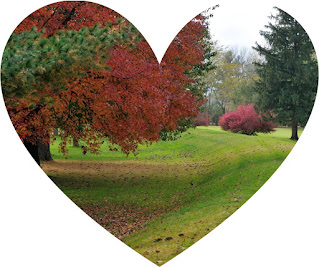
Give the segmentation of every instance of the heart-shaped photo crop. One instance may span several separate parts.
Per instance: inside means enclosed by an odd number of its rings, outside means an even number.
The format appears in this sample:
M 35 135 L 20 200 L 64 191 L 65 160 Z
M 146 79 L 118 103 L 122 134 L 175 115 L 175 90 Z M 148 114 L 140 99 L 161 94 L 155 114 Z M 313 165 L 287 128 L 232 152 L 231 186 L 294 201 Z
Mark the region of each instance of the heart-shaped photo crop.
M 214 34 L 213 15 L 219 11 L 218 5 L 203 12 L 189 22 L 173 40 L 160 64 L 145 39 L 129 21 L 111 9 L 89 2 L 67 1 L 48 5 L 34 12 L 21 22 L 10 37 L 2 56 L 1 75 L 2 91 L 9 116 L 19 136 L 29 153 L 52 181 L 79 207 L 100 225 L 133 249 L 157 265 L 162 265 L 192 245 L 223 222 L 249 199 L 271 176 L 285 159 L 296 143 L 310 115 L 316 95 L 318 74 L 317 60 L 312 43 L 305 31 L 295 19 L 279 8 L 274 8 L 268 25 L 259 32 L 264 39 L 251 49 L 224 45 Z

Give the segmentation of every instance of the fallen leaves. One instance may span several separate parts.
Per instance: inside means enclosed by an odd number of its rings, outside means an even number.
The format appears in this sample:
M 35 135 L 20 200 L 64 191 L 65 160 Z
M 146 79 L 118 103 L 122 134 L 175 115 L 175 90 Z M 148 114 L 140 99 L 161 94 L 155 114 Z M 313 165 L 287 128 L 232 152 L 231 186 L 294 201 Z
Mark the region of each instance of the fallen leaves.
M 126 205 L 128 204 L 122 205 L 94 204 L 88 204 L 84 205 L 79 204 L 80 208 L 88 215 L 92 218 L 103 227 L 110 232 L 120 239 L 143 228 L 145 223 L 151 220 L 160 215 L 162 215 L 162 211 L 152 211 L 146 208 L 137 207 Z M 154 242 L 161 241 L 159 240 Z

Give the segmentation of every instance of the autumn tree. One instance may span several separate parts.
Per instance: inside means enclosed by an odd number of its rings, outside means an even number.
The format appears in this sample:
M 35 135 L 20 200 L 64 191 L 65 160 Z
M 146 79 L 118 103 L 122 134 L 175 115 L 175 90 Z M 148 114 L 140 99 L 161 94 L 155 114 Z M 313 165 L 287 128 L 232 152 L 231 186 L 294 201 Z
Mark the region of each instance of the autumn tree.
M 257 52 L 254 50 L 243 47 L 239 48 L 240 47 L 234 47 L 229 49 L 232 51 L 233 58 L 233 62 L 238 65 L 237 77 L 239 78 L 239 82 L 236 87 L 236 89 L 233 94 L 231 98 L 233 107 L 237 107 L 240 105 L 247 105 L 251 103 L 255 103 L 257 98 L 257 94 L 254 89 L 255 82 L 259 79 L 257 72 L 255 62 L 260 62 L 261 59 Z
M 39 32 L 38 37 L 39 39 L 51 37 L 61 31 L 73 30 L 77 31 L 84 27 L 92 27 L 98 23 L 103 26 L 107 26 L 111 31 L 116 30 L 116 26 L 127 23 L 121 23 L 123 20 L 120 15 L 113 11 L 102 6 L 93 3 L 72 1 L 65 1 L 46 6 L 34 12 L 21 22 L 14 32 L 14 34 L 21 34 L 24 32 L 29 32 L 35 29 Z M 30 111 L 29 118 L 34 113 L 32 110 L 39 110 L 39 107 L 31 103 L 27 107 L 23 94 L 23 90 L 14 97 L 9 98 L 16 101 L 15 105 L 12 107 L 6 102 L 12 121 L 15 122 L 16 129 L 22 129 L 17 125 L 22 123 L 18 118 L 22 119 L 25 114 L 17 112 L 11 112 L 19 106 L 18 102 L 22 99 L 25 103 L 23 108 Z M 39 147 L 39 152 L 42 159 L 50 158 L 49 144 L 46 141 L 50 138 L 48 133 L 44 141 L 40 135 L 37 144 L 31 144 Z M 2 65 L 2 86 L 4 91 L 4 76 L 9 73 L 14 73 L 17 69 L 12 68 L 4 63 Z M 81 55 L 83 60 L 83 54 L 87 54 L 91 59 L 86 46 L 88 43 L 80 32 L 78 41 L 82 42 L 83 49 Z M 66 89 L 62 86 L 63 82 L 57 73 L 52 72 L 58 82 L 55 82 L 55 92 Z M 68 56 L 65 61 L 62 55 L 60 62 L 60 74 L 65 70 L 65 66 L 69 65 Z M 52 65 L 54 58 L 50 62 L 46 61 L 40 62 L 39 66 L 44 70 Z M 72 43 L 67 44 L 59 41 L 65 51 L 75 52 L 71 49 Z M 25 52 L 27 60 L 33 64 L 37 60 L 29 57 L 32 54 Z M 44 58 L 48 50 L 39 49 L 36 54 L 42 53 Z M 50 81 L 46 81 L 46 87 L 53 83 L 51 78 Z M 32 36 L 28 36 L 31 37 L 28 41 L 30 46 L 32 40 Z M 29 70 L 29 74 L 25 75 L 30 77 L 30 69 L 27 65 L 27 70 Z M 10 76 L 11 83 L 16 81 Z M 24 121 L 22 125 L 31 124 Z M 27 73 L 19 73 L 21 77 Z M 91 46 L 91 52 L 96 48 Z M 20 62 L 15 62 L 18 68 Z M 27 140 L 23 141 L 29 147 Z M 39 75 L 35 78 L 39 82 Z M 42 107 L 44 103 L 37 103 Z M 53 118 L 51 118 L 50 122 L 53 122 Z M 33 156 L 37 159 L 37 154 Z M 71 74 L 74 76 L 76 71 Z M 35 129 L 31 132 L 36 133 Z M 48 74 L 50 71 L 44 71 Z M 20 64 L 21 67 L 26 65 Z M 34 91 L 39 90 L 34 88 Z M 115 40 L 111 40 L 113 43 Z M 37 129 L 41 130 L 41 127 Z M 37 101 L 36 97 L 34 100 Z
M 187 86 L 195 82 L 195 77 L 189 74 L 194 66 L 200 66 L 204 61 L 205 49 L 201 41 L 207 30 L 204 17 L 198 16 L 188 24 L 175 38 L 160 66 L 148 44 L 130 23 L 112 11 L 92 3 L 80 2 L 61 2 L 43 8 L 35 12 L 19 25 L 9 41 L 2 62 L 2 87 L 10 117 L 20 137 L 34 158 L 39 163 L 37 152 L 39 142 L 48 143 L 54 128 L 59 128 L 61 137 L 60 150 L 66 154 L 66 145 L 70 137 L 86 142 L 89 151 L 94 153 L 98 151 L 102 139 L 108 138 L 112 150 L 120 148 L 124 153 L 135 152 L 139 144 L 149 144 L 160 139 L 159 133 L 163 130 L 174 131 L 178 128 L 178 122 L 197 115 L 201 101 L 200 94 L 187 89 Z M 10 62 L 16 62 L 13 66 Z
M 192 120 L 193 122 L 194 127 L 199 126 L 209 126 L 210 122 L 211 122 L 211 118 L 210 114 L 206 111 L 207 112 L 202 112 L 196 117 Z
M 211 110 L 212 99 L 214 99 L 214 103 L 218 105 L 221 110 L 221 113 L 224 114 L 233 107 L 232 104 L 234 93 L 238 86 L 240 81 L 239 72 L 240 71 L 239 66 L 234 60 L 234 56 L 232 51 L 221 46 L 217 44 L 215 44 L 216 55 L 213 59 L 214 69 L 210 71 L 206 74 L 205 80 L 207 87 L 208 109 Z
M 180 78 L 183 76 L 184 84 L 183 86 L 189 91 L 203 104 L 206 100 L 204 97 L 207 91 L 207 86 L 206 77 L 207 73 L 215 69 L 214 61 L 213 59 L 216 55 L 216 51 L 209 30 L 209 23 L 210 19 L 213 15 L 213 11 L 219 6 L 217 5 L 208 9 L 197 16 L 186 25 L 175 38 L 169 47 L 163 59 L 161 66 L 166 66 L 168 61 L 170 65 L 170 70 L 174 75 L 178 74 Z M 189 128 L 193 126 L 193 121 L 191 117 L 187 116 L 178 121 L 178 125 L 176 129 L 170 132 L 166 127 L 159 133 L 162 140 L 176 140 L 184 132 Z M 178 59 L 180 72 L 175 72 L 176 59 Z M 188 62 L 187 66 L 182 62 Z
M 277 14 L 270 16 L 271 22 L 266 26 L 266 30 L 260 32 L 267 42 L 267 46 L 256 45 L 255 49 L 265 60 L 261 63 L 257 64 L 260 79 L 257 83 L 256 88 L 259 97 L 258 98 L 257 106 L 263 110 L 271 110 L 276 116 L 277 121 L 282 123 L 291 125 L 292 131 L 291 140 L 298 140 L 298 135 L 297 130 L 298 124 L 305 124 L 309 116 L 313 106 L 317 89 L 318 69 L 314 48 L 309 37 L 303 28 L 295 19 L 285 12 L 278 8 L 275 8 Z
M 89 29 L 83 27 L 79 32 L 71 31 L 62 31 L 47 38 L 42 36 L 42 32 L 38 32 L 34 27 L 29 31 L 24 31 L 21 33 L 13 33 L 9 40 L 3 55 L 2 66 L 2 83 L 3 93 L 10 117 L 20 137 L 29 151 L 36 151 L 38 146 L 38 141 L 41 140 L 47 143 L 56 121 L 52 115 L 52 111 L 56 98 L 65 87 L 70 76 L 80 76 L 88 70 L 100 67 L 101 64 L 112 44 L 108 39 L 112 35 L 111 40 L 121 39 L 123 38 L 116 33 L 109 34 L 110 27 L 105 27 L 101 28 L 97 26 Z M 103 55 L 99 60 L 93 60 L 99 53 Z
M 14 31 L 16 33 L 20 33 L 24 31 L 29 31 L 34 27 L 40 30 L 44 30 L 43 36 L 49 37 L 61 30 L 72 30 L 77 31 L 84 27 L 91 28 L 97 24 L 102 25 L 108 24 L 110 26 L 117 26 L 125 20 L 121 15 L 114 11 L 101 5 L 89 2 L 81 1 L 63 1 L 48 5 L 37 10 L 23 20 Z

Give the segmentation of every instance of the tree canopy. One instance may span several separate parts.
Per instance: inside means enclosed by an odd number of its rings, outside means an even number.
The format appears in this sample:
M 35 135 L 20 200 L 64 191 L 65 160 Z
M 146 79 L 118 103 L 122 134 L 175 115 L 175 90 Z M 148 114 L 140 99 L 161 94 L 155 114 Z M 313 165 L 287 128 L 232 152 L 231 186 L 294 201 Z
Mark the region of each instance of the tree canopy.
M 243 48 L 225 47 L 218 44 L 218 41 L 213 41 L 213 45 L 212 50 L 216 52 L 216 56 L 211 58 L 211 62 L 214 68 L 205 73 L 204 78 L 206 88 L 205 95 L 206 102 L 203 109 L 207 111 L 213 123 L 217 124 L 219 116 L 220 116 L 231 110 L 235 109 L 240 105 L 247 105 L 254 102 L 255 98 L 255 95 L 252 88 L 257 76 L 253 62 L 258 60 L 257 53 L 254 51 Z
M 101 139 L 108 138 L 111 149 L 116 150 L 119 146 L 124 153 L 136 152 L 138 144 L 147 144 L 160 139 L 160 133 L 164 128 L 167 132 L 178 130 L 179 122 L 195 116 L 198 112 L 198 107 L 202 104 L 201 91 L 191 86 L 197 81 L 199 70 L 205 68 L 205 59 L 209 55 L 205 41 L 207 30 L 206 16 L 200 15 L 190 21 L 174 39 L 160 65 L 146 41 L 130 23 L 114 11 L 93 3 L 73 1 L 56 3 L 42 8 L 34 12 L 19 25 L 9 40 L 2 60 L 1 73 L 3 93 L 10 117 L 21 139 L 29 150 L 40 142 L 48 143 L 55 127 L 60 128 L 61 143 L 60 147 L 62 152 L 67 153 L 66 144 L 71 137 L 86 142 L 88 148 L 92 153 L 97 152 L 101 144 Z

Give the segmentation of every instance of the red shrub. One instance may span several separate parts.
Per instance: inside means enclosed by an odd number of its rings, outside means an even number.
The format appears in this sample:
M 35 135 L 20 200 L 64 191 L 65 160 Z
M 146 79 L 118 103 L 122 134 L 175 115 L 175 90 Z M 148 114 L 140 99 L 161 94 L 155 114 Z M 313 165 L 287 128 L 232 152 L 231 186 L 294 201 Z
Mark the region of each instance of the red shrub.
M 275 124 L 272 122 L 263 120 L 261 116 L 255 111 L 252 104 L 245 106 L 243 105 L 238 107 L 236 111 L 229 112 L 220 117 L 218 124 L 222 129 L 226 131 L 230 131 L 234 133 L 240 133 L 249 135 L 253 135 L 257 132 L 268 133 L 274 131 Z
M 211 120 L 211 116 L 207 113 L 209 112 L 202 112 L 204 113 L 200 113 L 197 117 L 193 118 L 193 122 L 194 126 L 208 126 Z

